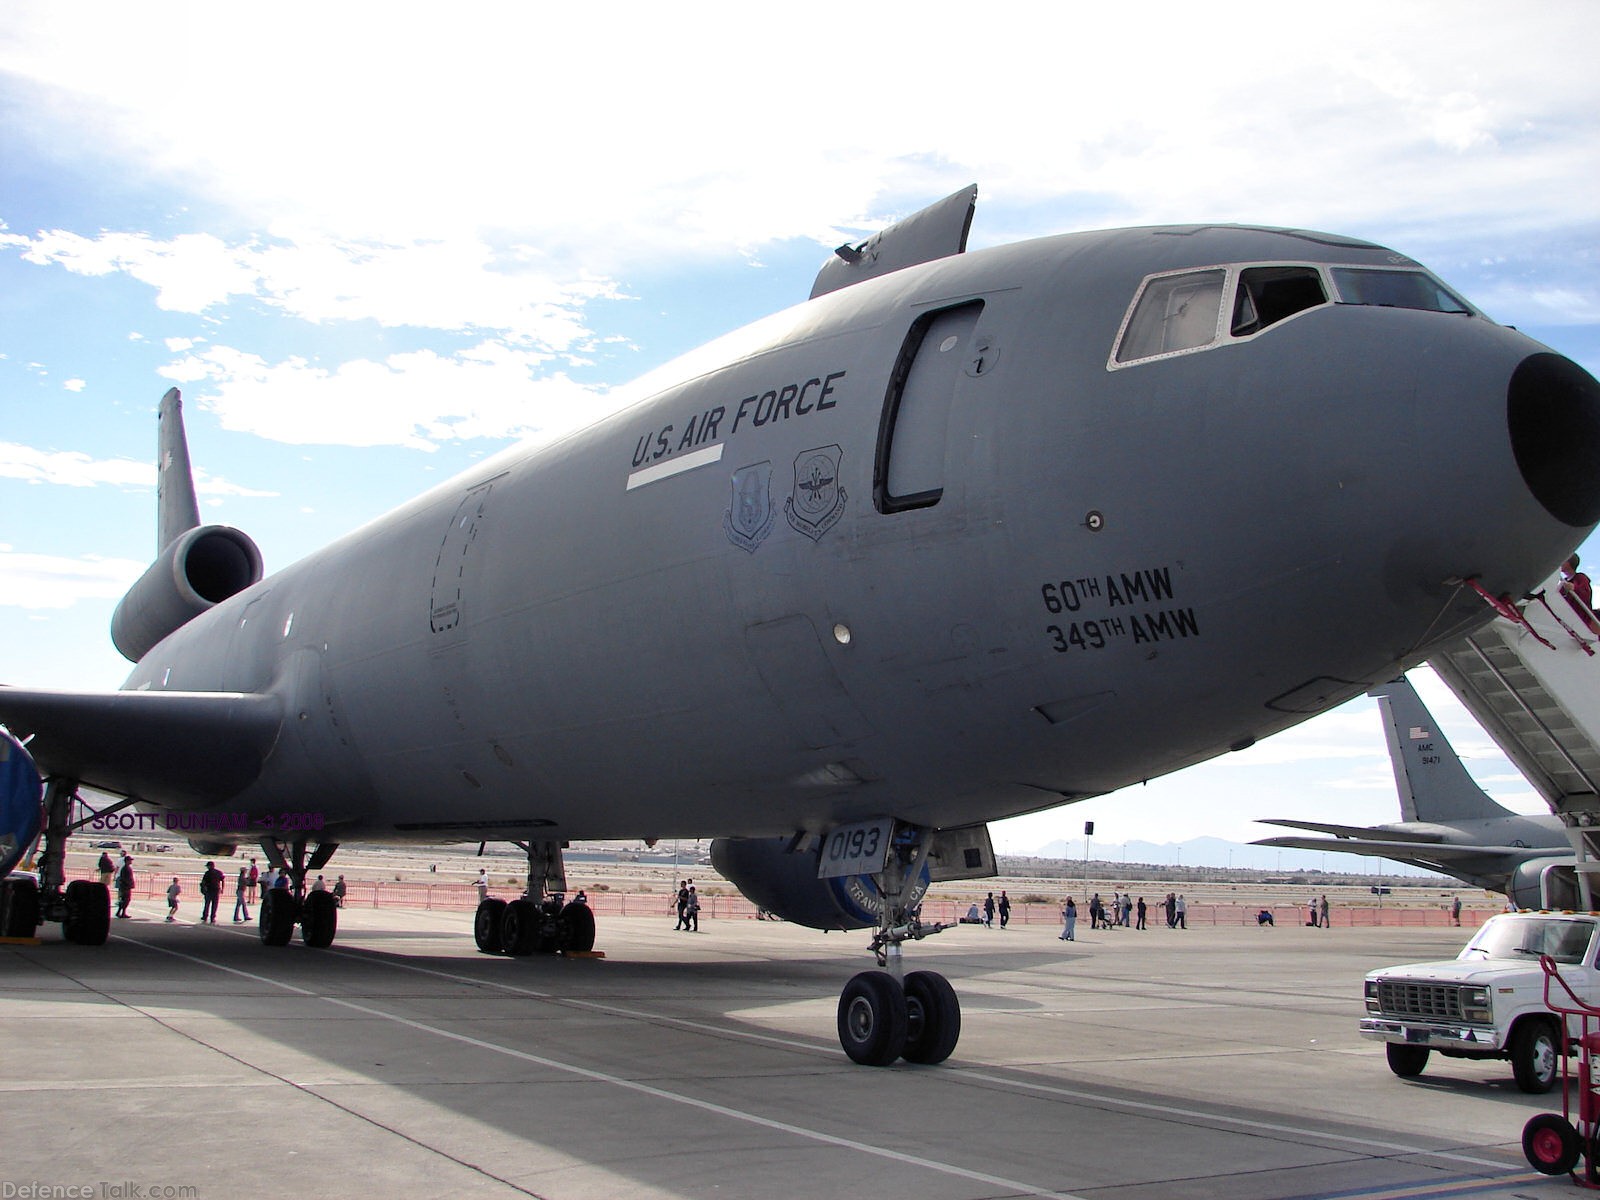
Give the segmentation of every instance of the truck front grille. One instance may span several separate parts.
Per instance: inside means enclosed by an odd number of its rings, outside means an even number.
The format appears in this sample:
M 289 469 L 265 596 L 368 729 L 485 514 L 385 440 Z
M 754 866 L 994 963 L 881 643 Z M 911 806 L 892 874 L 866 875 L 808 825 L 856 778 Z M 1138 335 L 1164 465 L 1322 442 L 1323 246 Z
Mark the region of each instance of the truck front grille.
M 1394 981 L 1380 981 L 1378 985 L 1378 1001 L 1382 1014 L 1389 1017 L 1455 1021 L 1463 1020 L 1460 996 L 1461 990 L 1458 985 L 1421 983 Z

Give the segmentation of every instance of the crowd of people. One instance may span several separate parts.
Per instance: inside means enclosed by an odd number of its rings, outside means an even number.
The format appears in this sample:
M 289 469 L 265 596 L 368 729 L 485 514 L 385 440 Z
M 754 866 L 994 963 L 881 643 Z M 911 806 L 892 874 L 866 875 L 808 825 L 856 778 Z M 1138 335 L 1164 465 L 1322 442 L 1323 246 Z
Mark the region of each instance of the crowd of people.
M 257 896 L 273 890 L 289 891 L 292 883 L 291 873 L 269 865 L 265 872 L 260 871 L 257 858 L 252 857 L 247 865 L 242 863 L 236 878 L 233 923 L 250 922 L 250 908 L 256 904 Z M 103 851 L 97 864 L 100 882 L 116 891 L 115 918 L 130 918 L 128 908 L 137 884 L 133 857 L 126 851 L 122 851 L 120 863 L 113 863 L 108 852 Z M 199 924 L 215 924 L 226 885 L 226 877 L 213 861 L 208 861 L 199 883 L 202 906 Z M 330 891 L 338 907 L 343 907 L 348 889 L 343 874 L 330 886 L 319 873 L 309 887 L 309 891 Z M 165 920 L 170 923 L 176 921 L 183 890 L 179 877 L 173 876 L 165 892 L 168 909 Z

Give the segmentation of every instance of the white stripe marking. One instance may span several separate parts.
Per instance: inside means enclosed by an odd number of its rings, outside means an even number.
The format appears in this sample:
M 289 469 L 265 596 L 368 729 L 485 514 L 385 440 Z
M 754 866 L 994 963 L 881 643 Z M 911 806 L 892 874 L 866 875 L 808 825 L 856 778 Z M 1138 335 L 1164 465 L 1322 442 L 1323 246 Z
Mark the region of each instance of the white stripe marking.
M 630 491 L 660 480 L 720 461 L 725 444 L 719 444 L 636 471 L 629 475 L 625 489 Z

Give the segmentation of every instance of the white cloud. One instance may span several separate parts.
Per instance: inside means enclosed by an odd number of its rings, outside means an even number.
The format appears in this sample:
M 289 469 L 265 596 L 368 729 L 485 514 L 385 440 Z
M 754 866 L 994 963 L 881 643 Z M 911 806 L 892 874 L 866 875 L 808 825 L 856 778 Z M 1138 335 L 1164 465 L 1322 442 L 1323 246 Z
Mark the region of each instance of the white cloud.
M 34 610 L 67 608 L 84 599 L 119 599 L 149 564 L 127 559 L 84 556 L 78 558 L 18 553 L 8 549 L 0 552 L 0 605 Z
M 109 485 L 127 489 L 152 489 L 155 485 L 155 469 L 153 464 L 122 458 L 99 461 L 80 451 L 48 451 L 16 443 L 0 442 L 0 477 L 21 480 L 29 483 L 81 487 Z M 194 473 L 197 494 L 212 496 L 270 497 L 278 493 L 248 488 L 208 474 L 197 467 Z
M 94 277 L 121 271 L 157 289 L 156 305 L 165 310 L 201 314 L 241 297 L 257 298 L 295 317 L 317 323 L 366 319 L 389 327 L 407 326 L 450 331 L 481 329 L 501 331 L 513 339 L 553 350 L 567 347 L 591 335 L 580 317 L 583 305 L 596 298 L 617 295 L 613 283 L 583 273 L 562 282 L 518 251 L 498 256 L 486 243 L 470 237 L 385 244 L 312 236 L 228 244 L 210 235 L 184 235 L 163 241 L 142 233 L 103 232 L 92 238 L 59 229 L 30 237 L 0 233 L 0 245 L 19 250 L 24 260 Z M 192 348 L 200 339 L 166 338 L 167 346 L 178 353 Z
M 89 487 L 106 484 L 127 488 L 148 488 L 154 486 L 155 472 L 153 465 L 128 459 L 95 460 L 85 453 L 74 451 L 47 451 L 15 443 L 0 442 L 0 478 L 20 479 L 32 483 L 43 483 L 76 487 Z
M 75 393 L 80 392 L 87 386 L 85 380 L 76 378 L 65 380 L 62 386 L 64 389 Z
M 1467 21 L 1453 3 L 1350 0 L 1337 19 L 1244 0 L 1220 23 L 1208 11 L 1165 8 L 1132 37 L 1123 11 L 1021 2 L 985 15 L 982 52 L 962 57 L 960 87 L 927 87 L 929 64 L 944 62 L 969 9 L 930 1 L 873 48 L 871 70 L 853 49 L 859 9 L 821 0 L 777 39 L 752 37 L 746 7 L 702 5 L 691 23 L 672 7 L 629 6 L 621 37 L 608 10 L 485 4 L 462 10 L 444 28 L 404 3 L 377 10 L 354 3 L 319 12 L 314 40 L 297 21 L 264 22 L 233 6 L 183 7 L 181 16 L 102 6 L 92 23 L 49 5 L 23 9 L 0 47 L 0 67 L 55 89 L 55 102 L 37 136 L 117 145 L 131 169 L 182 182 L 264 227 L 281 218 L 304 246 L 310 231 L 405 247 L 439 237 L 523 246 L 567 280 L 578 263 L 612 276 L 623 262 L 684 258 L 791 237 L 830 238 L 843 223 L 872 225 L 896 196 L 931 196 L 975 178 L 993 195 L 1027 203 L 1077 194 L 1107 215 L 1320 221 L 1403 211 L 1437 220 L 1466 214 L 1542 222 L 1592 222 L 1589 188 L 1551 185 L 1595 178 L 1600 139 L 1574 135 L 1573 122 L 1592 130 L 1597 88 L 1586 59 L 1598 26 L 1592 4 L 1544 3 L 1531 13 L 1478 7 Z M 185 85 L 151 88 L 144 66 L 155 56 Z M 232 288 L 236 264 L 220 252 L 212 288 Z M 528 70 L 530 47 L 585 47 L 584 53 L 542 53 Z M 730 70 L 684 70 L 687 57 Z
M 442 440 L 553 435 L 588 423 L 615 405 L 607 394 L 578 384 L 561 374 L 538 376 L 548 357 L 539 353 L 488 341 L 448 358 L 428 350 L 393 355 L 383 361 L 359 360 L 328 369 L 295 357 L 272 364 L 256 354 L 217 345 L 172 364 L 161 373 L 180 382 L 205 382 L 208 392 L 197 401 L 227 428 L 290 444 L 392 445 L 431 450 Z

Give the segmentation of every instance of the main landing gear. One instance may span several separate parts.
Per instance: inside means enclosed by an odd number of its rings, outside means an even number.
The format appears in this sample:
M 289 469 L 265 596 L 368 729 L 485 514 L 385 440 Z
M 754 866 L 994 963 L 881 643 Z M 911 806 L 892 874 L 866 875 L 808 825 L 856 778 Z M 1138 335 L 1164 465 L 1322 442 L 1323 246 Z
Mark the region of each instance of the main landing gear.
M 0 883 L 0 937 L 33 937 L 42 921 L 60 921 L 67 941 L 82 945 L 101 946 L 108 940 L 111 913 L 109 889 L 99 881 L 65 879 L 65 846 L 74 826 L 71 820 L 72 805 L 76 798 L 77 780 L 50 778 L 44 790 L 45 825 L 37 861 L 38 883 L 25 876 L 9 878 Z
M 323 890 L 305 891 L 306 873 L 317 871 L 329 861 L 338 847 L 338 843 L 320 842 L 307 859 L 307 839 L 297 839 L 291 846 L 292 861 L 284 855 L 282 847 L 272 838 L 261 840 L 262 850 L 272 866 L 290 872 L 292 887 L 269 889 L 262 894 L 258 914 L 260 940 L 267 946 L 286 946 L 298 925 L 306 947 L 317 949 L 330 947 L 336 937 L 338 905 L 333 893 Z
M 585 953 L 592 951 L 597 933 L 593 911 L 582 901 L 564 902 L 566 883 L 561 844 L 553 841 L 514 843 L 526 852 L 529 863 L 525 896 L 509 902 L 498 898 L 485 898 L 479 903 L 474 920 L 475 945 L 483 953 L 519 956 L 556 953 Z
M 859 972 L 845 986 L 839 1000 L 837 1019 L 838 1039 L 849 1058 L 861 1065 L 886 1066 L 901 1058 L 917 1064 L 937 1064 L 950 1057 L 960 1036 L 960 1006 L 953 987 L 942 975 L 929 971 L 903 972 L 902 943 L 938 933 L 951 926 L 943 924 L 923 925 L 916 910 L 934 831 L 899 824 L 883 871 L 873 877 L 881 899 L 878 928 L 871 944 L 881 970 Z

